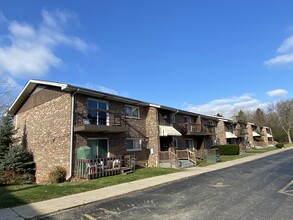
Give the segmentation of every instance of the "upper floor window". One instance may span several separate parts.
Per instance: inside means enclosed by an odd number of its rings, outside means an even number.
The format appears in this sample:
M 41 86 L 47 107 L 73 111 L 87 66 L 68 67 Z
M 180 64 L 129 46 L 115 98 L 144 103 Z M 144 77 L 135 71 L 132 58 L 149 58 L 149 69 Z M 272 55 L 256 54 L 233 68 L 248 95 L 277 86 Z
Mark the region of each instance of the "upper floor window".
M 87 104 L 88 108 L 88 112 L 87 119 L 90 124 L 101 125 L 109 125 L 109 121 L 108 106 L 108 102 L 106 101 L 100 100 L 88 99 Z
M 171 114 L 171 121 L 172 123 L 176 123 L 176 116 L 173 112 L 173 114 Z
M 133 106 L 126 106 L 125 109 L 127 117 L 136 118 L 140 118 L 140 116 L 139 107 Z
M 184 119 L 185 123 L 191 123 L 192 119 L 191 121 L 191 117 L 187 116 L 184 116 Z

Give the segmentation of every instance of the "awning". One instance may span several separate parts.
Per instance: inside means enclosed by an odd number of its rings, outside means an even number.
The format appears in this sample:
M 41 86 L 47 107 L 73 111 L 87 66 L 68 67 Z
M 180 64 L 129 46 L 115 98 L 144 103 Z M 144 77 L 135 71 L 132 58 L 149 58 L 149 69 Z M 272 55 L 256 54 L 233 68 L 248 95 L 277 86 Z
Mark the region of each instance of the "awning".
M 260 135 L 256 132 L 252 132 L 253 137 L 259 137 Z
M 159 125 L 159 128 L 160 136 L 182 136 L 180 132 L 175 129 L 174 127 L 170 126 L 163 126 Z
M 273 138 L 274 137 L 270 134 L 267 134 L 268 139 L 269 138 Z
M 230 132 L 225 132 L 226 134 L 226 138 L 228 139 L 233 138 L 237 138 L 237 136 Z

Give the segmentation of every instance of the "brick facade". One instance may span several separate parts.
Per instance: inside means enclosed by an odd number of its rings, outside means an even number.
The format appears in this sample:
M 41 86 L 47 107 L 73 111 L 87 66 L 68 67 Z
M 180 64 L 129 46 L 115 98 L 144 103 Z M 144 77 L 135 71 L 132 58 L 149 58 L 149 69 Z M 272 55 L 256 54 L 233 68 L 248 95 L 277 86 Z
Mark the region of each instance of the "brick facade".
M 36 179 L 37 183 L 47 182 L 49 174 L 55 166 L 61 166 L 65 168 L 69 174 L 70 140 L 70 128 L 71 106 L 71 98 L 70 94 L 58 91 L 51 88 L 42 88 L 31 95 L 26 102 L 18 112 L 15 117 L 15 125 L 18 130 L 19 137 L 25 134 L 28 148 L 33 154 L 36 165 Z
M 159 151 L 167 150 L 164 148 L 173 141 L 171 136 L 165 137 L 160 137 L 159 132 L 159 125 L 173 126 L 183 135 L 174 137 L 177 141 L 179 149 L 185 149 L 191 142 L 186 140 L 192 140 L 194 149 L 199 150 L 207 149 L 213 146 L 215 139 L 217 139 L 219 144 L 227 144 L 226 129 L 224 120 L 173 109 L 166 108 L 138 101 L 112 97 L 111 95 L 103 95 L 92 91 L 84 90 L 81 92 L 75 87 L 68 89 L 66 84 L 39 81 L 34 88 L 32 86 L 30 92 L 22 95 L 26 97 L 20 100 L 21 103 L 16 105 L 13 111 L 15 127 L 18 129 L 18 135 L 21 136 L 25 135 L 29 151 L 33 153 L 36 166 L 36 179 L 38 183 L 43 183 L 48 181 L 48 176 L 55 166 L 60 166 L 65 167 L 69 176 L 70 168 L 71 114 L 72 93 L 76 92 L 75 97 L 73 121 L 74 129 L 78 127 L 80 122 L 84 123 L 84 113 L 87 114 L 88 99 L 106 101 L 108 105 L 108 110 L 120 114 L 124 114 L 128 102 L 133 106 L 139 107 L 139 118 L 130 117 L 126 117 L 123 129 L 116 131 L 109 129 L 104 131 L 74 130 L 73 135 L 73 176 L 76 169 L 77 157 L 77 149 L 88 144 L 88 139 L 108 139 L 108 156 L 114 156 L 135 155 L 138 163 L 143 166 L 159 166 Z M 127 138 L 137 138 L 141 140 L 141 149 L 134 151 L 127 151 Z M 252 134 L 254 124 L 247 123 L 247 136 L 248 140 L 252 145 L 254 142 L 254 138 Z M 187 120 L 190 126 L 200 127 L 202 130 L 190 134 L 186 130 Z M 261 135 L 264 142 L 268 143 L 267 128 L 262 127 Z M 109 114 L 109 121 L 113 121 L 115 117 L 114 114 Z M 176 120 L 171 120 L 174 115 Z
M 218 144 L 222 145 L 227 144 L 226 133 L 225 126 L 225 122 L 223 120 L 219 120 L 217 125 L 216 128 L 216 135 L 218 142 Z
M 147 121 L 150 120 L 149 118 L 154 121 L 154 117 L 156 118 L 156 114 L 155 116 L 150 115 L 149 107 L 138 106 L 140 113 L 140 118 L 126 118 L 128 128 L 129 126 L 129 131 L 120 133 L 94 133 L 96 132 L 88 133 L 83 132 L 81 133 L 75 133 L 74 143 L 75 153 L 79 147 L 87 145 L 87 138 L 98 139 L 103 138 L 108 139 L 109 149 L 109 156 L 127 155 L 128 154 L 135 155 L 138 164 L 144 166 L 148 165 L 150 149 L 149 148 L 149 139 L 147 133 L 153 129 L 149 128 L 147 132 L 146 125 Z M 78 113 L 87 109 L 87 99 L 102 100 L 80 94 L 76 94 L 75 111 L 75 119 L 79 115 Z M 126 146 L 127 138 L 138 138 L 142 140 L 142 149 L 138 151 L 127 151 Z M 114 112 L 119 112 L 124 113 L 126 104 L 105 99 L 101 101 L 107 101 L 109 109 Z

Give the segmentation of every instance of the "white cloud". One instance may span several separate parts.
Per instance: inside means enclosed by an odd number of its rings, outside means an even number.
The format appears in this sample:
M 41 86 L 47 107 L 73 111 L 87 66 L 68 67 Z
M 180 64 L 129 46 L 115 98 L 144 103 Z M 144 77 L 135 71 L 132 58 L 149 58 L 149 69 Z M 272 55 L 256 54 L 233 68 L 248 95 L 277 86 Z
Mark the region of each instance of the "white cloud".
M 0 73 L 6 73 L 15 78 L 22 77 L 39 77 L 44 75 L 52 68 L 59 67 L 63 62 L 61 58 L 56 55 L 55 50 L 62 46 L 67 46 L 75 49 L 83 53 L 95 48 L 96 47 L 75 36 L 71 36 L 65 33 L 65 28 L 75 16 L 72 13 L 64 12 L 58 10 L 52 13 L 44 10 L 42 12 L 42 21 L 38 27 L 34 27 L 33 25 L 23 22 L 13 21 L 7 21 L 8 36 L 4 35 L 0 36 L 0 38 L 5 38 L 9 41 L 5 43 L 0 42 Z
M 283 89 L 275 89 L 277 90 L 273 90 L 266 92 L 267 95 L 271 97 L 280 97 L 284 96 L 288 94 L 288 91 Z
M 293 36 L 289 36 L 291 37 L 287 38 L 277 50 L 278 53 L 284 53 L 288 52 L 293 51 Z
M 265 64 L 265 65 L 269 67 L 276 66 L 284 65 L 289 64 L 293 64 L 293 53 L 289 53 L 289 54 L 280 55 L 273 58 L 263 63 Z
M 278 55 L 264 62 L 264 65 L 269 66 L 267 67 L 280 66 L 291 64 L 293 64 L 293 35 L 292 35 L 285 40 L 277 50 Z
M 217 99 L 205 104 L 201 105 L 195 105 L 184 103 L 183 105 L 185 110 L 189 111 L 213 116 L 219 113 L 225 117 L 229 118 L 236 114 L 240 109 L 247 110 L 253 110 L 257 108 L 261 108 L 263 109 L 267 107 L 267 103 L 262 103 L 257 99 L 253 98 L 253 94 L 242 94 L 244 95 L 221 99 Z
M 114 95 L 118 95 L 118 92 L 116 90 L 100 85 L 95 85 L 91 83 L 87 83 L 84 87 L 90 89 L 100 91 L 106 93 L 112 94 Z

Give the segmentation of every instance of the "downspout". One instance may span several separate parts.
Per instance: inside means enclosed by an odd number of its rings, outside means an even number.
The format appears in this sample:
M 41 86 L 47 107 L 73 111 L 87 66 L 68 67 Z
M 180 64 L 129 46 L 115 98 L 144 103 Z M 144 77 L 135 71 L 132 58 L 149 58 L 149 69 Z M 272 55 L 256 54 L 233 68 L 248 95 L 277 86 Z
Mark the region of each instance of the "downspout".
M 70 138 L 70 163 L 69 178 L 68 176 L 66 180 L 68 180 L 72 177 L 72 173 L 74 172 L 72 172 L 73 156 L 73 146 L 74 130 L 74 108 L 75 98 L 75 94 L 80 90 L 78 89 L 72 94 L 71 103 L 71 121 Z

